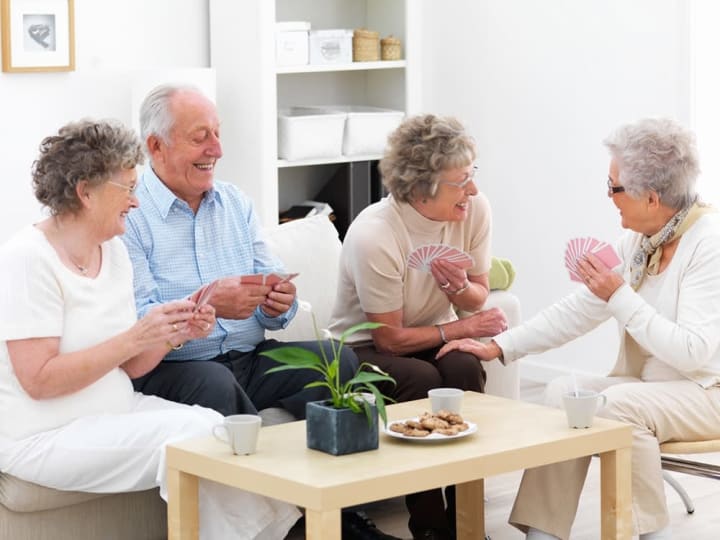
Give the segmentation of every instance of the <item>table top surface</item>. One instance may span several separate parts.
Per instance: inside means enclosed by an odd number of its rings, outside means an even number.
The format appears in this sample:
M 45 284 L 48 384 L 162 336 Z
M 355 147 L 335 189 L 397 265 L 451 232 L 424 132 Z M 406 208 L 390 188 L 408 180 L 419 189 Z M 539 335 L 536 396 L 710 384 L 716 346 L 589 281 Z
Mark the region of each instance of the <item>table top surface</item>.
M 167 466 L 201 477 L 229 484 L 310 508 L 341 507 L 441 486 L 471 481 L 506 472 L 629 447 L 631 443 L 631 429 L 629 425 L 597 417 L 590 429 L 568 429 L 565 411 L 474 392 L 465 392 L 461 413 L 466 420 L 477 424 L 477 432 L 466 437 L 436 442 L 395 439 L 381 431 L 379 449 L 342 456 L 334 456 L 306 448 L 305 421 L 300 421 L 261 428 L 256 454 L 246 456 L 234 456 L 227 445 L 212 437 L 196 438 L 168 445 Z M 428 399 L 389 405 L 388 422 L 417 416 L 430 409 Z

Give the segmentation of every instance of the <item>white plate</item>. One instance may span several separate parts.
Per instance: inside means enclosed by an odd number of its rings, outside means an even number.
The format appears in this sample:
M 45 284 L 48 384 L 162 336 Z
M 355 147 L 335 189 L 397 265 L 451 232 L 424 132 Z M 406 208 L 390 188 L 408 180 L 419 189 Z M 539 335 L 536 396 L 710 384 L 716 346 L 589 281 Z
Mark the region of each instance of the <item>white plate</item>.
M 387 427 L 383 430 L 385 434 L 392 437 L 417 442 L 441 442 L 465 437 L 477 432 L 477 424 L 465 420 L 469 427 L 468 429 L 455 435 L 444 435 L 437 433 L 431 433 L 430 435 L 423 437 L 417 437 L 409 436 L 389 430 L 391 425 L 397 423 L 403 423 L 409 420 L 417 421 L 418 417 L 403 419 L 389 422 Z

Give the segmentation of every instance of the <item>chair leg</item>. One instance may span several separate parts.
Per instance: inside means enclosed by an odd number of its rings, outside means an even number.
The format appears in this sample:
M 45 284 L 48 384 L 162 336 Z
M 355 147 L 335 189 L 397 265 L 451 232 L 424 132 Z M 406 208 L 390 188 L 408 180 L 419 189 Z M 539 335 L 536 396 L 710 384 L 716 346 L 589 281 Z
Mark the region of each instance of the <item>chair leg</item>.
M 663 470 L 663 478 L 678 494 L 682 500 L 688 514 L 694 514 L 695 509 L 694 505 L 690 497 L 680 483 L 672 476 L 667 471 Z

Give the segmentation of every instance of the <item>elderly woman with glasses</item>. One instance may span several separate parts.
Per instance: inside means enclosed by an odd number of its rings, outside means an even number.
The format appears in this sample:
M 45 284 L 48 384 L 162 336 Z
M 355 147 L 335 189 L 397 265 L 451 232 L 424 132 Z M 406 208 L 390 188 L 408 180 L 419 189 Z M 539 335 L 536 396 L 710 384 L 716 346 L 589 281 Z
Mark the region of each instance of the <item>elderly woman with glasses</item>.
M 150 371 L 170 351 L 191 340 L 206 337 L 215 325 L 214 308 L 184 299 L 163 303 L 137 321 L 132 282 L 132 268 L 126 248 L 118 236 L 124 232 L 126 215 L 139 204 L 133 193 L 137 180 L 135 166 L 143 160 L 141 145 L 132 131 L 117 123 L 85 121 L 68 124 L 42 142 L 32 173 L 36 199 L 49 209 L 50 216 L 21 230 L 0 249 L 0 471 L 54 489 L 104 493 L 139 491 L 160 485 L 162 497 L 166 497 L 166 471 L 163 458 L 166 444 L 175 440 L 208 434 L 223 417 L 214 411 L 135 393 L 130 379 Z M 300 514 L 294 506 L 201 480 L 201 538 L 282 538 Z
M 624 126 L 604 141 L 610 153 L 608 195 L 619 211 L 622 227 L 628 230 L 617 245 L 621 264 L 613 270 L 591 253 L 578 264 L 585 286 L 520 326 L 504 332 L 485 345 L 461 339 L 445 346 L 439 355 L 464 350 L 483 360 L 500 356 L 506 362 L 559 346 L 589 331 L 611 317 L 618 323 L 620 346 L 616 364 L 608 377 L 582 378 L 578 383 L 582 388 L 599 391 L 607 396 L 607 404 L 598 414 L 633 425 L 632 469 L 633 527 L 642 540 L 670 539 L 669 517 L 664 494 L 659 445 L 667 441 L 688 441 L 720 438 L 720 219 L 716 210 L 700 202 L 694 186 L 699 170 L 693 134 L 671 120 L 648 119 Z M 590 458 L 586 458 L 526 471 L 509 522 L 527 532 L 527 539 L 568 539 Z M 559 406 L 562 394 L 573 386 L 565 377 L 549 384 L 546 395 L 548 404 Z
M 494 335 L 506 328 L 506 318 L 500 310 L 481 311 L 489 291 L 491 219 L 490 205 L 475 184 L 475 143 L 456 119 L 425 115 L 406 119 L 390 136 L 386 152 L 380 163 L 380 172 L 389 196 L 370 206 L 358 215 L 349 228 L 343 244 L 337 297 L 329 329 L 336 336 L 356 324 L 367 321 L 384 324 L 375 330 L 355 333 L 350 344 L 360 361 L 375 364 L 395 377 L 397 386 L 382 389 L 398 402 L 426 398 L 429 388 L 450 387 L 483 392 L 485 375 L 481 364 L 473 355 L 458 351 L 436 360 L 436 355 L 442 345 L 451 339 Z M 454 509 L 449 508 L 450 520 L 446 516 L 441 489 L 408 496 L 409 526 L 414 538 L 452 538 L 454 524 Z M 475 312 L 472 316 L 458 321 L 457 311 Z

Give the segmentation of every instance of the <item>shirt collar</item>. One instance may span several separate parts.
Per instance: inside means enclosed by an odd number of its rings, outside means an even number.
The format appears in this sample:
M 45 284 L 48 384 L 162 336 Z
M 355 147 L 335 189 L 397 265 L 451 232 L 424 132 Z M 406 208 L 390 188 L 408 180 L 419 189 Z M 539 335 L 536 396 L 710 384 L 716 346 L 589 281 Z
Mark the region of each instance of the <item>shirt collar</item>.
M 159 211 L 163 219 L 167 218 L 171 208 L 176 203 L 189 208 L 186 202 L 178 198 L 162 181 L 157 175 L 150 164 L 146 166 L 143 175 L 143 183 L 147 189 L 151 199 Z M 214 200 L 221 204 L 221 196 L 218 190 L 214 187 L 206 192 L 201 205 Z
M 391 205 L 395 206 L 407 228 L 412 231 L 423 234 L 434 234 L 439 232 L 447 225 L 447 221 L 437 221 L 426 218 L 415 209 L 411 204 L 395 200 L 392 196 L 388 196 Z

